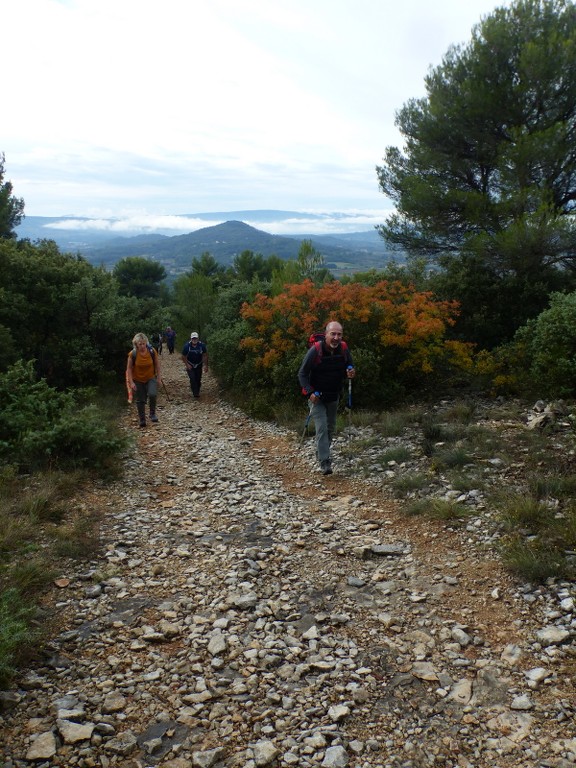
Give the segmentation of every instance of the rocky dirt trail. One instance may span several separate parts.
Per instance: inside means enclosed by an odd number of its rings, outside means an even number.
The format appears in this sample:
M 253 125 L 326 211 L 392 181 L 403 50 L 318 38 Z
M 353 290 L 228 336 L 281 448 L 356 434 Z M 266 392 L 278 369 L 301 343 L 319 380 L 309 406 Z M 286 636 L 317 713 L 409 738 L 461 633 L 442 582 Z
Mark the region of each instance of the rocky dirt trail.
M 178 355 L 162 356 L 169 399 L 161 392 L 158 425 L 137 432 L 135 412 L 127 408 L 125 426 L 137 435 L 123 481 L 93 489 L 88 501 L 101 509 L 102 554 L 65 577 L 50 606 L 57 627 L 46 654 L 1 697 L 0 736 L 2 768 L 58 766 L 144 768 L 319 766 L 362 768 L 572 768 L 576 765 L 574 599 L 563 593 L 563 610 L 545 589 L 522 589 L 505 573 L 487 547 L 466 530 L 453 530 L 440 523 L 409 519 L 377 483 L 359 479 L 336 448 L 335 474 L 325 478 L 316 472 L 310 441 L 301 446 L 297 435 L 252 420 L 220 400 L 215 382 L 207 376 L 200 400 L 193 399 Z

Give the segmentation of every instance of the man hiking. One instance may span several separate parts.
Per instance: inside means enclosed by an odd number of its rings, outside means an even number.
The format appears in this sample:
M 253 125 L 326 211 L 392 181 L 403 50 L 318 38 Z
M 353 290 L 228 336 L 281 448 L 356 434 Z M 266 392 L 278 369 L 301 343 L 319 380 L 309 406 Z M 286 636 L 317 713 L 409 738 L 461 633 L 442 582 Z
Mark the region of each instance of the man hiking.
M 316 452 L 322 474 L 326 475 L 333 474 L 330 448 L 335 431 L 338 403 L 345 378 L 353 379 L 355 375 L 352 358 L 346 344 L 342 339 L 343 331 L 341 324 L 332 320 L 326 327 L 324 341 L 318 341 L 311 346 L 303 360 L 297 376 L 303 393 L 308 399 L 311 416 L 314 420 L 316 436 Z
M 207 371 L 208 367 L 208 357 L 206 345 L 199 340 L 199 336 L 197 332 L 192 332 L 189 341 L 184 346 L 182 350 L 182 359 L 185 365 L 188 376 L 189 376 L 192 393 L 195 398 L 199 398 L 203 370 Z

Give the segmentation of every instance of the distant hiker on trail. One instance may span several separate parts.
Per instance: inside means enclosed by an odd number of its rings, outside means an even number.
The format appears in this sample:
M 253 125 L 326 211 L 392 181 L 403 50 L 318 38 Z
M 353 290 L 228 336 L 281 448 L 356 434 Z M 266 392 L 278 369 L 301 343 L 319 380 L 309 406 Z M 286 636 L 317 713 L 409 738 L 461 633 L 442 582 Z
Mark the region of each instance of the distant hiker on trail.
M 342 340 L 343 330 L 340 323 L 333 321 L 326 326 L 324 341 L 318 341 L 311 346 L 304 358 L 298 373 L 298 378 L 303 394 L 307 397 L 311 415 L 314 421 L 316 434 L 316 451 L 322 474 L 327 475 L 332 474 L 332 465 L 330 448 L 335 431 L 338 403 L 344 380 L 354 378 L 355 372 L 352 359 L 346 343 Z
M 165 338 L 169 354 L 173 354 L 174 353 L 176 333 L 169 325 L 164 334 L 164 338 Z
M 136 394 L 136 405 L 139 418 L 139 426 L 142 428 L 146 427 L 146 404 L 149 397 L 150 409 L 150 422 L 158 422 L 156 410 L 158 383 L 162 381 L 160 367 L 160 357 L 149 342 L 147 336 L 142 333 L 137 333 L 132 340 L 133 350 L 129 353 L 126 371 L 126 378 L 127 386 Z
M 185 365 L 187 373 L 190 379 L 190 386 L 194 397 L 198 398 L 200 394 L 202 372 L 208 370 L 208 357 L 206 345 L 199 340 L 199 336 L 197 332 L 192 332 L 190 339 L 184 346 L 182 350 L 182 359 Z
M 153 333 L 151 336 L 150 341 L 155 350 L 160 354 L 162 354 L 162 333 Z

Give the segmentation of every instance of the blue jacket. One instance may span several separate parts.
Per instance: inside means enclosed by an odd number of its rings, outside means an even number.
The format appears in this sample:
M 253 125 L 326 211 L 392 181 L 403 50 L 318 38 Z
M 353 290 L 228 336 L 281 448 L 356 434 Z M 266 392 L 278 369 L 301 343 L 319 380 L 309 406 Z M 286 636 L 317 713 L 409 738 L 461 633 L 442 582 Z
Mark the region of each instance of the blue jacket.
M 201 365 L 203 361 L 203 357 L 207 352 L 206 345 L 200 341 L 194 347 L 189 341 L 184 346 L 182 350 L 182 355 L 186 357 L 189 363 L 194 366 Z

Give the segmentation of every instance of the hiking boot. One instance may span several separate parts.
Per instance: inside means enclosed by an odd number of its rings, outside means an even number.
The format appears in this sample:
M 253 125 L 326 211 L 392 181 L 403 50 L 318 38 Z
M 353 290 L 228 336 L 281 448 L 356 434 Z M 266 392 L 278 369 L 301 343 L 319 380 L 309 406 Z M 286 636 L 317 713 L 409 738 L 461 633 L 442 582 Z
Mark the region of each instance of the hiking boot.
M 158 422 L 158 418 L 155 413 L 151 413 L 150 416 L 150 421 L 156 423 Z
M 139 423 L 139 427 L 141 428 L 145 428 L 146 426 L 146 421 L 144 418 L 143 420 L 141 419 Z
M 332 467 L 330 461 L 326 460 L 321 463 L 321 471 L 323 475 L 329 475 L 333 473 Z

